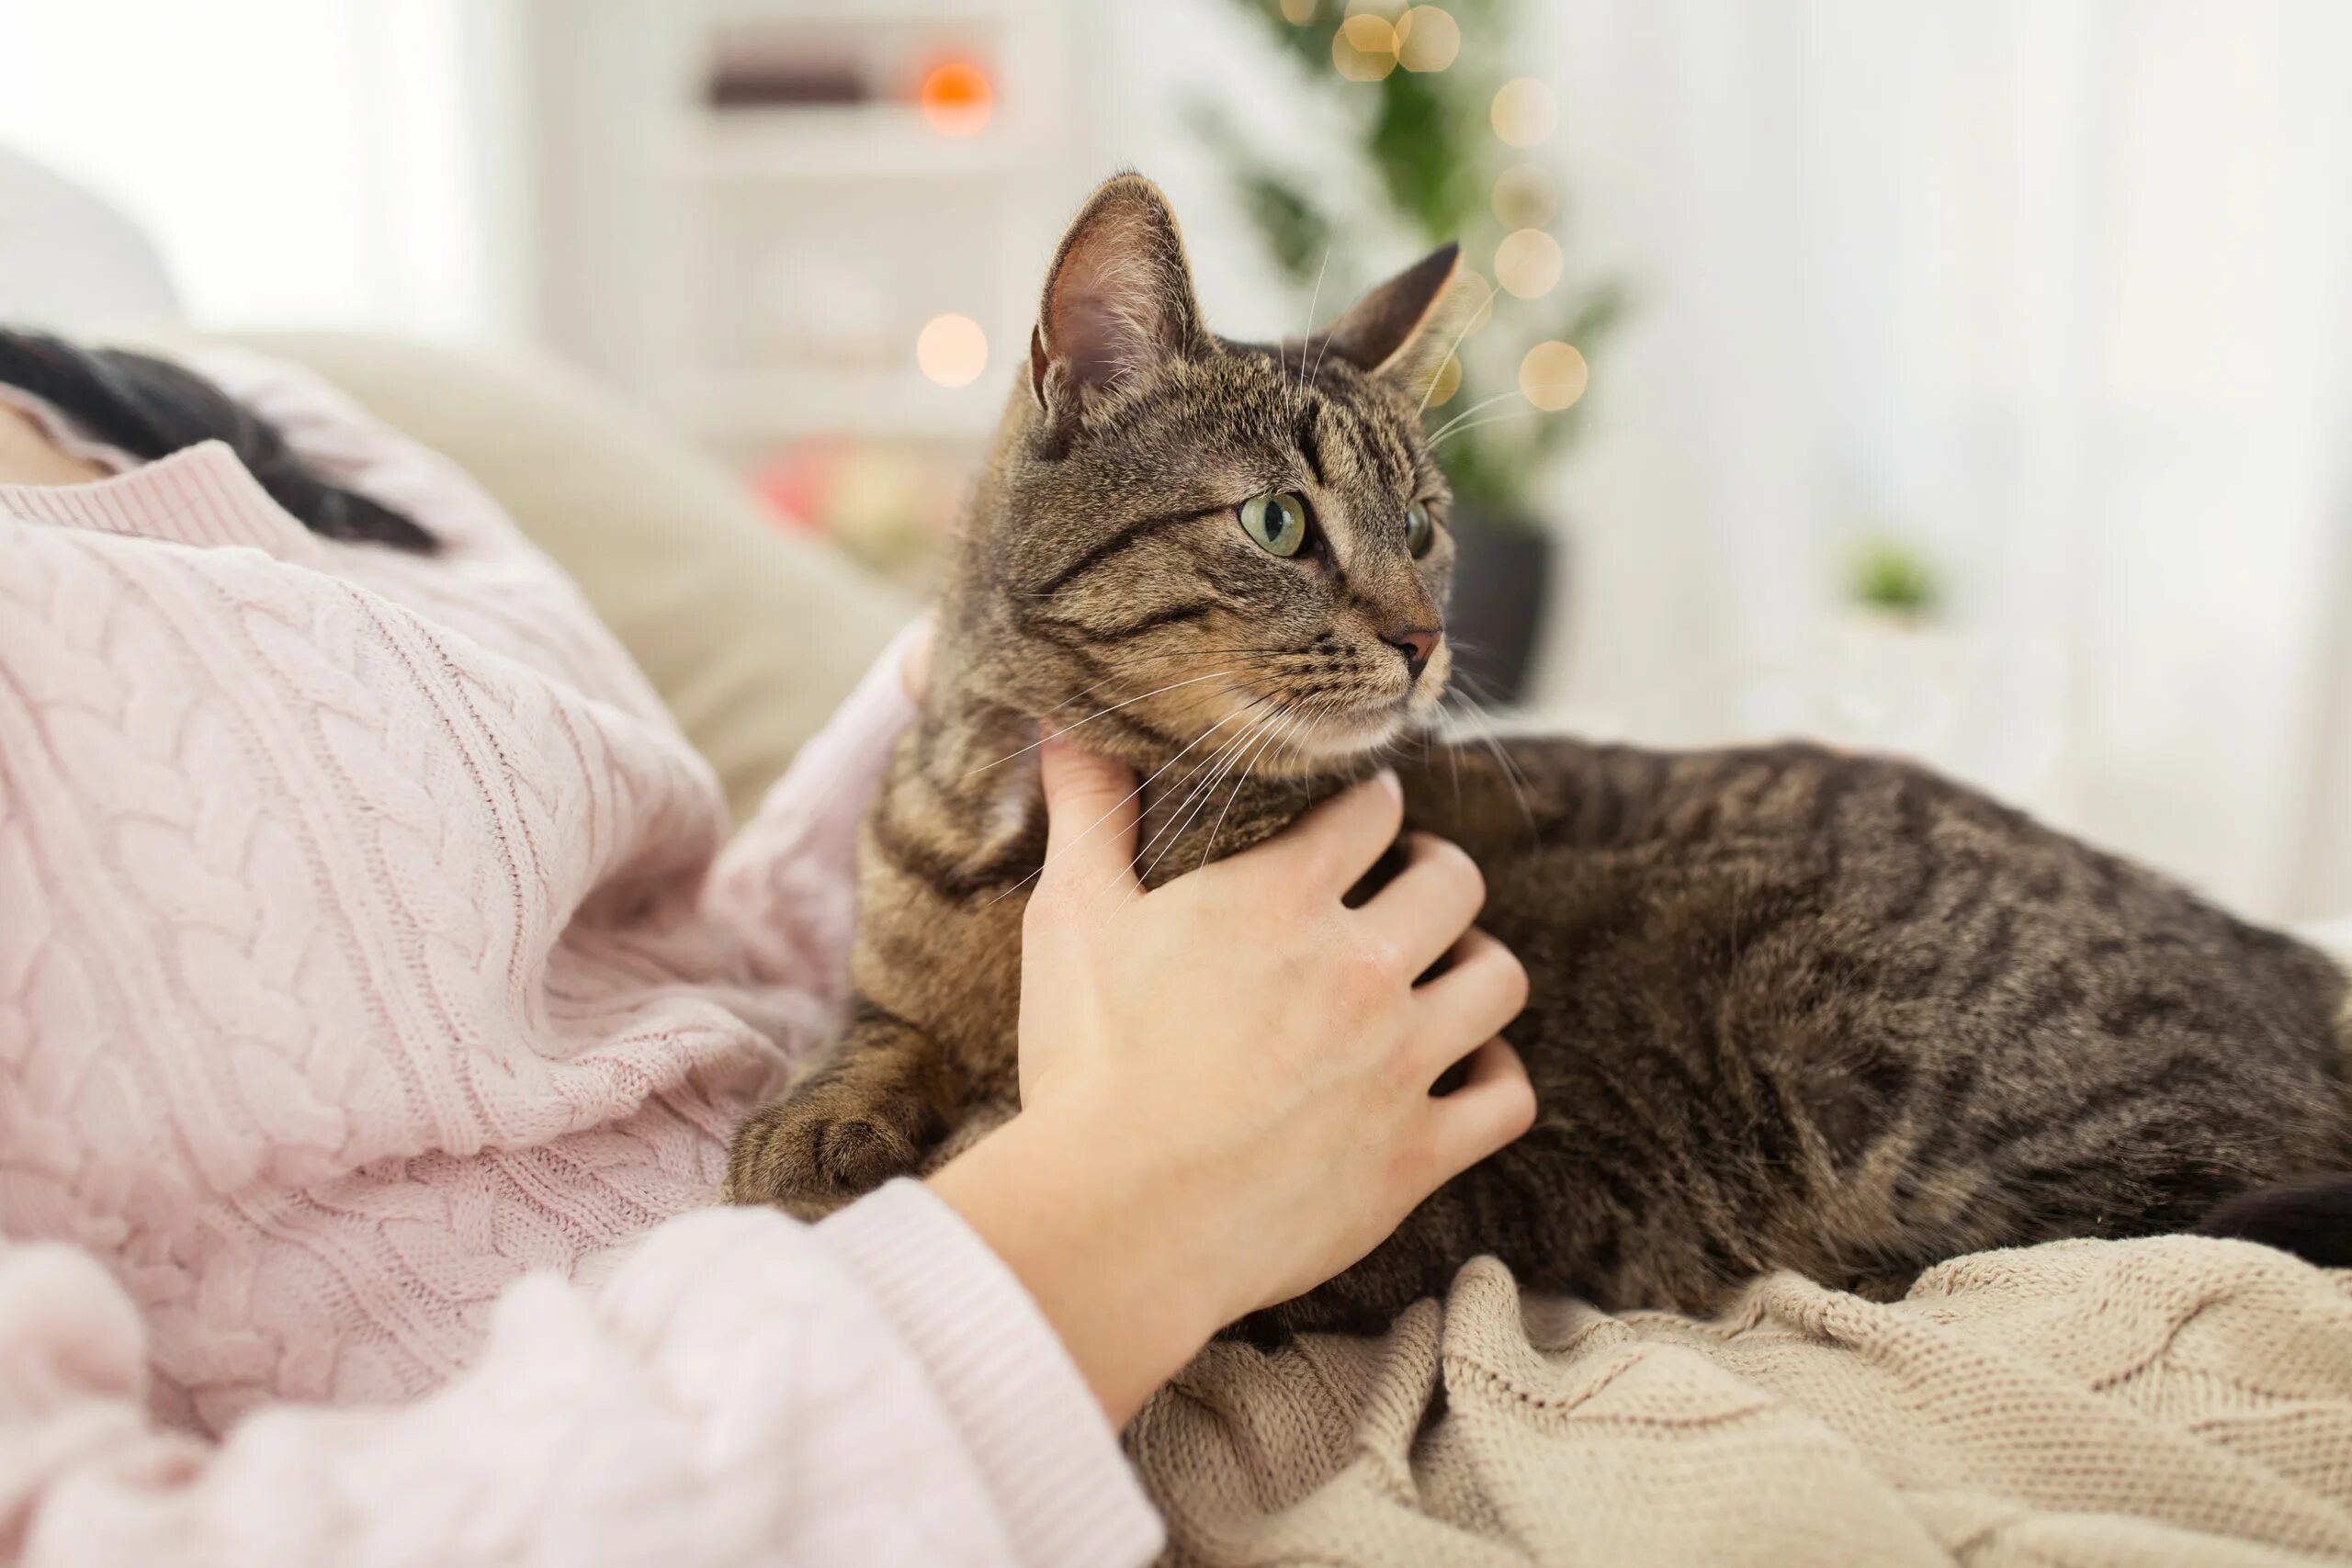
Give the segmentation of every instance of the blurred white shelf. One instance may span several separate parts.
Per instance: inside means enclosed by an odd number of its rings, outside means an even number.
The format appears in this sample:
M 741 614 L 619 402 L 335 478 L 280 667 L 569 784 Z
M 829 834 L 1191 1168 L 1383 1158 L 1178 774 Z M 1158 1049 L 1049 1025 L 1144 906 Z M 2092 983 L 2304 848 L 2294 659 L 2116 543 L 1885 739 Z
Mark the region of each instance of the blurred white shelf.
M 1010 18 L 1020 7 L 1012 0 L 730 0 L 714 6 L 714 21 L 728 27 L 752 26 L 763 29 L 797 26 L 966 26 L 1000 22 Z
M 723 443 L 762 442 L 819 433 L 966 441 L 985 436 L 995 425 L 1007 390 L 1002 378 L 988 372 L 965 388 L 938 387 L 910 368 L 905 371 L 722 372 L 698 377 L 682 386 L 672 400 L 679 418 L 699 437 Z
M 933 128 L 915 108 L 895 105 L 714 110 L 707 114 L 698 133 L 685 138 L 685 175 L 710 184 L 837 183 L 888 178 L 954 178 L 1002 174 L 1013 169 L 1012 146 L 1004 131 L 992 126 L 969 136 L 948 136 Z
M 656 403 L 682 428 L 739 457 L 813 434 L 978 445 L 995 428 L 1033 313 L 1040 252 L 1099 154 L 1080 134 L 1086 10 L 1074 0 L 520 0 L 515 66 L 528 109 L 536 290 L 543 333 L 559 351 Z M 974 385 L 948 389 L 924 379 L 912 360 L 921 319 L 944 308 L 971 316 L 989 336 L 996 361 Z M 967 137 L 943 133 L 909 97 L 934 60 L 968 57 L 986 70 L 996 99 L 993 118 Z M 763 77 L 772 92 L 872 91 L 881 96 L 853 103 L 756 101 Z M 862 371 L 825 367 L 826 348 L 838 344 Z M 868 345 L 903 331 L 903 358 Z

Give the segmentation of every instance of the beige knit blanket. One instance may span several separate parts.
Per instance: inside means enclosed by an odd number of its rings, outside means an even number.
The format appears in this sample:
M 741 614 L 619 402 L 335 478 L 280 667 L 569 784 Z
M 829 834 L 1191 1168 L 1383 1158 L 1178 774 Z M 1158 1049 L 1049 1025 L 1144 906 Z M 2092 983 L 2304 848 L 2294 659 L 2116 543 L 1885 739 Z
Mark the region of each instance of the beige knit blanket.
M 2166 1236 L 2123 1243 L 2074 1242 L 1965 1258 L 1929 1272 L 1904 1302 L 1878 1305 L 1782 1274 L 1761 1281 L 1712 1323 L 1646 1313 L 1612 1317 L 1574 1303 L 1521 1298 L 1503 1267 L 1483 1259 L 1463 1270 L 1447 1302 L 1411 1308 L 1383 1340 L 1313 1337 L 1273 1353 L 1216 1344 L 1145 1410 L 1130 1431 L 1130 1451 L 1168 1520 L 1172 1564 L 1357 1564 L 1422 1568 L 1459 1564 L 1732 1565 L 2243 1565 L 2352 1562 L 2352 1274 L 2332 1275 L 2253 1245 Z

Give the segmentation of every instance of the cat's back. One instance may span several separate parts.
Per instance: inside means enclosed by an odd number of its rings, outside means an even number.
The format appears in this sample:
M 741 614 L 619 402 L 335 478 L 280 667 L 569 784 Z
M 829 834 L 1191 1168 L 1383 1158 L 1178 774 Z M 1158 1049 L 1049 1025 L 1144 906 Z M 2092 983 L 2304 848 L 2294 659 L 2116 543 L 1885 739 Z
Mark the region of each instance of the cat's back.
M 2171 1228 L 2246 1185 L 2352 1162 L 2338 1027 L 2346 981 L 2325 956 L 2289 937 L 2240 920 L 2166 880 L 1906 761 L 1794 744 L 1679 754 L 1545 739 L 1508 742 L 1508 763 L 1486 752 L 1435 753 L 1414 767 L 1408 789 L 1416 823 L 1464 841 L 1488 876 L 1487 924 L 1527 964 L 1533 995 L 1510 1034 L 1531 1061 L 1555 1153 L 1639 1212 L 1639 1229 L 1750 1241 L 1758 1256 L 1723 1264 L 1810 1262 L 1829 1274 L 1857 1252 L 1911 1246 L 1923 1258 L 1996 1241 Z

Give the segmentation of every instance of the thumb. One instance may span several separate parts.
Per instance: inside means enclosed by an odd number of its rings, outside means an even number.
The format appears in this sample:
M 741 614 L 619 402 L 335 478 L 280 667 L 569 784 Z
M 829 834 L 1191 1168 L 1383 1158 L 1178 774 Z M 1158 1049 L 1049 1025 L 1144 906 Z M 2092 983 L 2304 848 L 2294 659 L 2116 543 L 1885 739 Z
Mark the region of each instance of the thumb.
M 1139 886 L 1134 868 L 1139 792 L 1132 769 L 1054 738 L 1040 746 L 1040 770 L 1048 826 L 1046 859 L 1038 891 L 1082 886 L 1088 898 L 1107 890 L 1132 891 Z

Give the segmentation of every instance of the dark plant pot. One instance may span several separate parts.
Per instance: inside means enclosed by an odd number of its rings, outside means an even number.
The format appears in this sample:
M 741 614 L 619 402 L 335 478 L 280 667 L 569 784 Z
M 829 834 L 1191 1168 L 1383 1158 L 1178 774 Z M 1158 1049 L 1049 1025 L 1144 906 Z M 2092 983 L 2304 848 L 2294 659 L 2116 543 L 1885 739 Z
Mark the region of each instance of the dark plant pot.
M 1447 616 L 1448 635 L 1454 644 L 1455 668 L 1467 694 L 1486 704 L 1512 703 L 1521 696 L 1550 601 L 1555 540 L 1551 533 L 1532 520 L 1513 519 L 1500 524 L 1457 509 L 1452 523 L 1457 550 Z

